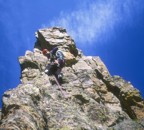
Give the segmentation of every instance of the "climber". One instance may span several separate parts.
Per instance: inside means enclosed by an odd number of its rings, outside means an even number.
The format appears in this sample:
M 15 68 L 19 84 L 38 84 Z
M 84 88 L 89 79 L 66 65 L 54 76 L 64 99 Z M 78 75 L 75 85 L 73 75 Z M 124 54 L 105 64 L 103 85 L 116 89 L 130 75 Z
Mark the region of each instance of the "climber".
M 62 75 L 61 71 L 65 64 L 64 56 L 62 52 L 62 51 L 59 50 L 58 47 L 53 48 L 51 51 L 46 50 L 48 49 L 43 49 L 43 51 L 42 51 L 45 56 L 50 60 L 50 64 L 48 64 L 48 66 L 46 68 L 45 73 L 49 75 L 50 75 L 54 74 L 60 83 L 62 82 Z

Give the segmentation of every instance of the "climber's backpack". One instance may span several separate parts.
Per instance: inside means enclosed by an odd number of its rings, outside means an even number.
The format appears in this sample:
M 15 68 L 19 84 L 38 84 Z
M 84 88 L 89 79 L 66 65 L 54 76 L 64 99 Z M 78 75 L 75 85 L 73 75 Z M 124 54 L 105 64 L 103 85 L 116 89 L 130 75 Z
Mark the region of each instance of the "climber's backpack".
M 59 59 L 64 60 L 64 56 L 62 52 L 63 51 L 58 50 L 56 53 L 56 58 Z
M 50 61 L 53 62 L 56 58 L 58 60 L 60 67 L 63 67 L 65 64 L 64 56 L 61 50 L 58 50 L 58 47 L 56 47 L 52 49 L 50 53 Z
M 64 56 L 62 52 L 63 51 L 58 50 L 56 53 L 56 57 L 58 61 L 61 68 L 64 67 L 65 63 Z

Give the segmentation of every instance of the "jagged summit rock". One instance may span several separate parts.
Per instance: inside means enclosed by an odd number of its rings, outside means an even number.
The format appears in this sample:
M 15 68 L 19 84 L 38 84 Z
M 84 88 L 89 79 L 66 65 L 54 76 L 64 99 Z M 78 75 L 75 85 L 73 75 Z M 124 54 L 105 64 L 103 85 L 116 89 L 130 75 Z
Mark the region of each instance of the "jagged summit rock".
M 133 130 L 137 129 L 142 130 L 144 129 L 144 102 L 138 90 L 135 88 L 128 82 L 118 76 L 111 76 L 108 70 L 105 65 L 100 58 L 101 57 L 84 56 L 80 50 L 76 48 L 76 45 L 74 41 L 67 33 L 65 29 L 57 27 L 41 29 L 36 32 L 36 36 L 37 40 L 35 44 L 33 52 L 27 50 L 24 56 L 19 57 L 19 60 L 21 68 L 21 83 L 14 89 L 5 92 L 3 96 L 3 104 L 1 116 L 0 129 L 5 130 L 126 130 Z M 57 45 L 64 53 L 66 61 L 66 65 L 63 69 L 63 83 L 62 85 L 63 89 L 68 96 L 67 98 L 64 97 L 58 87 L 53 76 L 49 76 L 44 73 L 45 68 L 49 61 L 47 59 L 42 53 L 42 49 L 46 48 L 50 50 Z

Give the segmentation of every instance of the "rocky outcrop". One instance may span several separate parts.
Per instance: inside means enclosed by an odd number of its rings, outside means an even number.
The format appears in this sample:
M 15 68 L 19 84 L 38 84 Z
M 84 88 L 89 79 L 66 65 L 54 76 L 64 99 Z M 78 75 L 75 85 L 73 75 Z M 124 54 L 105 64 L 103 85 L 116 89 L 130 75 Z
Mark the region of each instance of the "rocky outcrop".
M 19 57 L 19 60 L 21 68 L 21 83 L 14 89 L 6 91 L 3 96 L 3 101 L 2 114 L 0 126 L 1 129 L 16 130 L 127 130 L 133 130 L 137 129 L 142 130 L 144 129 L 144 102 L 138 90 L 133 87 L 131 83 L 126 81 L 118 76 L 111 76 L 108 70 L 100 58 L 101 57 L 84 56 L 81 51 L 77 49 L 73 39 L 67 34 L 65 29 L 61 28 L 53 27 L 55 28 L 43 29 L 36 31 L 36 36 L 37 40 L 33 52 L 27 50 L 24 56 Z M 66 62 L 66 66 L 62 69 L 63 77 L 63 81 L 62 85 L 63 89 L 63 93 L 62 94 L 55 80 L 55 76 L 49 76 L 46 74 L 44 72 L 46 66 L 49 62 L 47 58 L 42 54 L 42 49 L 46 48 L 50 50 L 57 45 L 64 53 Z

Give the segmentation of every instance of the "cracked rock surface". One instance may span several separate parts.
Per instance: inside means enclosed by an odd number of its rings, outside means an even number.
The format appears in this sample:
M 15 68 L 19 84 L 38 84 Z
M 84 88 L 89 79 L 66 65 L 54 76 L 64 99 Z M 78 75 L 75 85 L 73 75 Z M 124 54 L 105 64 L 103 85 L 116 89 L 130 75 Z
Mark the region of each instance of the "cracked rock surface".
M 141 96 L 139 91 L 129 82 L 125 81 L 124 79 L 119 76 L 111 76 L 106 66 L 98 56 L 84 56 L 82 52 L 78 49 L 77 49 L 74 41 L 67 33 L 65 29 L 56 27 L 52 28 L 41 29 L 36 32 L 36 37 L 37 39 L 33 51 L 26 51 L 25 56 L 20 56 L 19 61 L 21 68 L 21 83 L 15 88 L 11 90 L 6 91 L 3 95 L 3 104 L 2 109 L 0 112 L 1 117 L 0 126 L 0 130 L 137 130 L 144 130 L 144 101 Z M 44 72 L 46 66 L 49 62 L 47 58 L 42 54 L 42 50 L 46 48 L 50 50 L 57 45 L 64 53 L 66 62 L 66 66 L 62 69 L 63 77 L 63 81 L 62 86 L 63 92 L 62 94 L 55 80 L 54 76 L 49 76 L 46 74 Z

